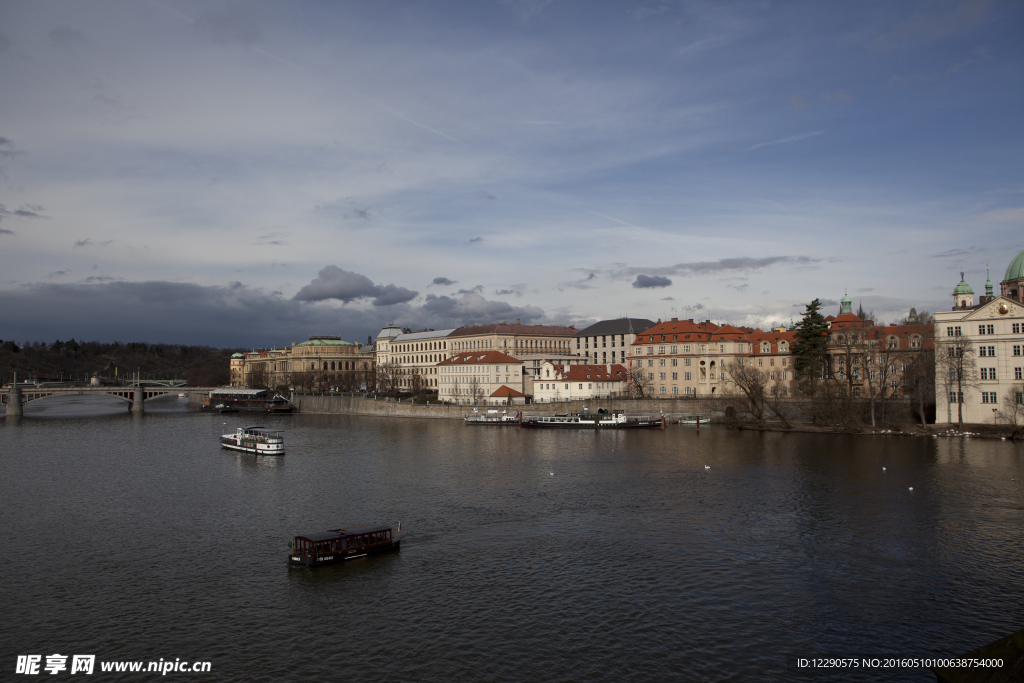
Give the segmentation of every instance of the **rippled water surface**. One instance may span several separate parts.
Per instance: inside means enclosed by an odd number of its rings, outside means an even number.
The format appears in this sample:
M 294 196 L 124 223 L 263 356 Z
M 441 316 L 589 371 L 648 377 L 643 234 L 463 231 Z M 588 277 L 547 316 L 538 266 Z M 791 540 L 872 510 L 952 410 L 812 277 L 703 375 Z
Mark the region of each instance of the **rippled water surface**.
M 468 427 L 451 421 L 302 415 L 262 418 L 263 425 L 286 429 L 287 456 L 272 459 L 221 450 L 217 436 L 252 422 L 253 416 L 198 414 L 174 398 L 149 401 L 146 415 L 126 415 L 124 403 L 96 404 L 83 398 L 31 405 L 23 419 L 0 421 L 1 670 L 12 673 L 17 654 L 94 653 L 101 660 L 210 659 L 212 674 L 169 674 L 167 680 L 594 681 L 935 680 L 924 670 L 837 675 L 791 669 L 786 656 L 951 656 L 965 652 L 1023 627 L 1024 612 L 1024 447 L 1007 442 L 766 434 L 686 427 L 636 433 L 536 431 L 502 427 Z M 404 522 L 401 552 L 312 570 L 286 566 L 287 543 L 293 535 L 352 523 Z

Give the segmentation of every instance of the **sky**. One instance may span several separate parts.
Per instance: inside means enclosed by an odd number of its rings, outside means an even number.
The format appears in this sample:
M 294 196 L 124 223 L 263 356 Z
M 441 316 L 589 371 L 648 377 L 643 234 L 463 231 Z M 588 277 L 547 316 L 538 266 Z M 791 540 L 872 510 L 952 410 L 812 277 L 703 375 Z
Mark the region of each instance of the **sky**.
M 567 0 L 203 2 L 175 0 L 69 2 L 0 0 L 0 339 L 139 341 L 269 349 L 325 333 L 361 341 L 389 323 L 416 329 L 508 322 L 584 325 L 614 317 L 688 318 L 759 327 L 796 320 L 814 297 L 835 314 L 844 291 L 885 323 L 917 310 L 948 309 L 961 270 L 977 294 L 983 291 L 988 263 L 995 287 L 1024 243 L 1024 2 L 990 0 L 833 3 L 700 1 L 574 2 Z

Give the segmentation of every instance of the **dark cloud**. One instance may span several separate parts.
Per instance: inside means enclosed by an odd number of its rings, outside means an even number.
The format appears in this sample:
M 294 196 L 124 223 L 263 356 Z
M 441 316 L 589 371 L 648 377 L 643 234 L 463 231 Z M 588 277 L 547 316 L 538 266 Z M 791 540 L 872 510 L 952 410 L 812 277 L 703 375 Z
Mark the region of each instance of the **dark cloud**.
M 959 258 L 968 257 L 980 251 L 981 247 L 973 246 L 975 247 L 963 248 L 957 248 L 930 255 L 930 258 Z
M 473 193 L 473 197 L 478 200 L 485 202 L 491 202 L 496 201 L 496 197 L 484 191 L 477 191 Z
M 55 271 L 51 273 L 47 276 L 51 278 L 65 275 L 69 273 L 69 271 L 67 270 L 58 270 L 60 271 Z
M 819 299 L 821 306 L 832 306 L 839 305 L 838 301 L 830 299 Z
M 440 328 L 447 324 L 455 325 L 506 320 L 520 318 L 523 325 L 542 321 L 545 317 L 542 309 L 532 306 L 517 307 L 504 302 L 490 301 L 476 293 L 466 292 L 457 297 L 440 296 L 428 294 L 421 308 L 426 317 L 420 319 L 425 321 L 436 320 L 436 326 Z
M 672 301 L 676 300 L 672 297 L 665 297 L 660 300 L 664 301 Z
M 391 284 L 384 286 L 374 284 L 369 278 L 361 274 L 344 270 L 334 265 L 330 265 L 321 270 L 316 278 L 298 292 L 293 299 L 300 301 L 321 301 L 329 299 L 336 299 L 346 303 L 359 299 L 374 299 L 373 304 L 377 306 L 391 305 L 408 302 L 417 296 L 418 292 Z
M 0 136 L 0 146 L 13 146 L 13 140 L 4 136 Z
M 77 43 L 84 44 L 88 44 L 87 40 L 81 32 L 64 26 L 58 26 L 50 31 L 48 35 L 52 42 L 60 47 L 67 48 Z
M 494 294 L 499 296 L 516 294 L 513 289 L 498 289 L 500 290 L 495 290 Z
M 100 283 L 95 280 L 89 283 L 68 284 L 42 283 L 0 292 L 0 300 L 4 300 L 4 331 L 11 338 L 53 337 L 108 341 L 145 339 L 167 343 L 200 344 L 223 347 L 280 347 L 314 333 L 339 334 L 343 339 L 365 339 L 393 319 L 408 327 L 442 329 L 465 324 L 520 319 L 525 323 L 548 322 L 542 309 L 531 306 L 520 307 L 488 300 L 474 292 L 452 297 L 428 295 L 423 305 L 396 304 L 385 313 L 379 309 L 347 308 L 320 302 L 306 302 L 235 282 L 225 286 L 202 286 L 188 283 L 115 281 Z
M 631 285 L 635 288 L 658 288 L 671 286 L 672 282 L 669 278 L 660 276 L 649 276 L 641 273 Z
M 445 277 L 436 277 L 432 281 L 430 286 L 450 286 L 458 282 Z
M 735 285 L 729 284 L 731 285 L 726 285 L 726 287 L 735 289 L 738 292 L 745 292 L 749 290 L 749 284 Z
M 468 240 L 468 244 L 479 243 L 483 241 L 484 241 L 482 237 L 478 236 Z
M 82 247 L 101 246 L 105 246 L 111 244 L 113 240 L 109 240 L 97 242 L 90 238 L 86 238 L 75 242 L 73 247 Z
M 37 205 L 28 204 L 14 211 L 10 211 L 2 204 L 0 204 L 0 221 L 12 217 L 16 218 L 41 219 L 47 218 L 37 212 L 44 208 Z
M 718 261 L 681 263 L 666 267 L 620 267 L 612 268 L 609 272 L 613 277 L 628 278 L 642 274 L 666 276 L 676 275 L 681 276 L 702 275 L 738 271 L 755 271 L 776 265 L 785 264 L 799 266 L 807 266 L 821 262 L 821 258 L 802 256 L 772 256 L 759 258 L 744 257 L 723 259 Z
M 6 229 L 0 229 L 0 234 L 13 235 L 17 234 L 16 233 L 10 230 Z
M 483 285 L 477 285 L 470 289 L 461 289 L 456 293 L 460 295 L 469 293 L 482 294 L 483 290 Z
M 345 214 L 343 218 L 347 220 L 355 218 L 366 220 L 372 220 L 372 215 L 368 209 L 362 209 L 356 208 L 350 212 Z
M 202 14 L 195 22 L 196 29 L 202 34 L 215 42 L 223 44 L 241 44 L 247 46 L 251 46 L 262 41 L 263 37 L 253 12 L 245 7 L 236 6 L 220 11 L 212 11 Z
M 123 278 L 114 277 L 110 276 L 91 276 L 87 278 L 86 277 L 85 282 L 89 284 L 105 283 L 123 280 Z

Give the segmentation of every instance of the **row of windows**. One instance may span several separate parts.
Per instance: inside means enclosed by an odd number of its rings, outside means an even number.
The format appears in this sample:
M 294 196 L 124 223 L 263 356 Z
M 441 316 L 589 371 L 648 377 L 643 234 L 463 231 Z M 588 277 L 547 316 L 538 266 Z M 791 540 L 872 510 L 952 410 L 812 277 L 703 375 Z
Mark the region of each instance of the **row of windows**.
M 979 324 L 978 329 L 978 335 L 992 335 L 996 334 L 994 324 Z M 961 336 L 961 326 L 947 326 L 947 336 Z M 1012 334 L 1021 334 L 1024 328 L 1024 324 L 1018 323 L 1012 323 Z
M 597 336 L 592 337 L 576 338 L 576 348 L 577 350 L 581 348 L 581 339 L 583 343 L 583 348 L 588 349 L 591 343 L 593 344 L 593 348 L 598 348 Z M 603 335 L 601 338 L 601 347 L 604 348 L 608 346 L 609 342 L 608 337 L 611 336 L 610 345 L 613 349 L 616 346 L 615 335 Z M 619 345 L 622 346 L 625 344 L 624 335 L 619 335 Z

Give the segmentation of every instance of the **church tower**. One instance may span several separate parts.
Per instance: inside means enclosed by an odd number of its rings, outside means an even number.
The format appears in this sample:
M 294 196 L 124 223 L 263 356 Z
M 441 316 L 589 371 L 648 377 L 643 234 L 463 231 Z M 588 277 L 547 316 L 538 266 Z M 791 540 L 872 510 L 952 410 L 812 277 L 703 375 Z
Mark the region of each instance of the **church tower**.
M 852 314 L 852 300 L 844 290 L 844 295 L 840 303 L 840 310 L 839 314 L 842 315 L 847 313 Z
M 985 301 L 991 301 L 994 297 L 993 284 L 990 277 L 989 268 L 988 264 L 986 264 L 986 269 L 987 279 L 985 289 Z
M 961 281 L 955 288 L 953 293 L 954 303 L 953 310 L 963 309 L 968 308 L 973 306 L 973 291 L 969 284 L 964 281 L 964 272 L 961 271 Z

